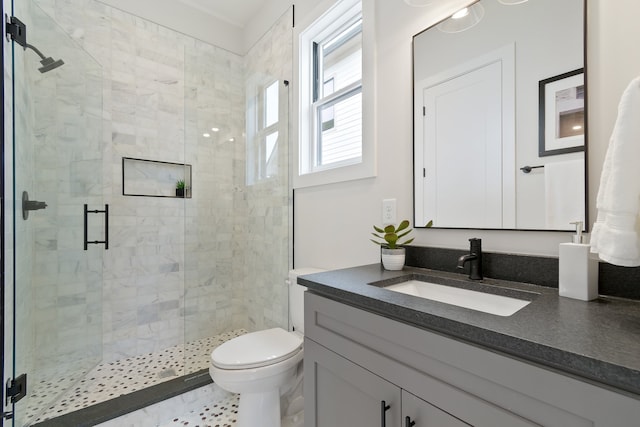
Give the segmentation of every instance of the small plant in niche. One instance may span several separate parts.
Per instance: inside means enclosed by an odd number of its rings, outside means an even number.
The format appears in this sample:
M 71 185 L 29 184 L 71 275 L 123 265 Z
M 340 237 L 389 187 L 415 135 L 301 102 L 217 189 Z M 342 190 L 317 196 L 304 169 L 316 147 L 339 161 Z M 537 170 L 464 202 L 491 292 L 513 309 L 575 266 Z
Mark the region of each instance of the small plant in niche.
M 176 197 L 185 197 L 185 193 L 186 185 L 185 181 L 182 179 L 181 179 L 176 182 Z
M 405 249 L 403 246 L 412 243 L 415 238 L 409 238 L 403 241 L 400 240 L 404 238 L 412 231 L 409 220 L 404 220 L 396 226 L 392 224 L 388 225 L 383 228 L 374 225 L 373 227 L 376 232 L 371 234 L 379 240 L 369 239 L 374 243 L 381 246 L 381 257 L 384 268 L 388 270 L 400 270 L 403 268 L 405 259 Z M 432 227 L 434 221 L 430 221 L 424 226 L 428 228 Z

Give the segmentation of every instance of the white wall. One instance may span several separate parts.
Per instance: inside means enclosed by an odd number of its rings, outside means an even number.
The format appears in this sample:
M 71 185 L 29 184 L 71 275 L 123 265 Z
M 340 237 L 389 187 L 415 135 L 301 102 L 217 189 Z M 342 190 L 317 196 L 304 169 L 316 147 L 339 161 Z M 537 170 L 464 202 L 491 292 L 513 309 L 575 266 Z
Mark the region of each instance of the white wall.
M 336 268 L 376 262 L 379 258 L 378 248 L 368 240 L 372 224 L 381 223 L 381 199 L 397 198 L 398 218 L 412 218 L 412 132 L 411 39 L 413 34 L 429 26 L 466 2 L 450 0 L 447 4 L 437 3 L 425 8 L 411 8 L 401 1 L 376 0 L 377 79 L 378 174 L 376 178 L 297 190 L 295 194 L 295 265 Z M 589 130 L 589 190 L 591 223 L 595 218 L 595 201 L 602 163 L 615 118 L 619 97 L 631 78 L 640 73 L 640 55 L 635 54 L 640 33 L 637 27 L 640 5 L 636 0 L 589 0 L 588 12 Z M 430 230 L 415 230 L 416 245 L 458 248 L 467 248 L 469 237 L 482 237 L 485 250 L 503 252 L 557 256 L 558 244 L 569 240 L 569 233 L 465 230 Z M 297 22 L 302 8 L 296 7 Z

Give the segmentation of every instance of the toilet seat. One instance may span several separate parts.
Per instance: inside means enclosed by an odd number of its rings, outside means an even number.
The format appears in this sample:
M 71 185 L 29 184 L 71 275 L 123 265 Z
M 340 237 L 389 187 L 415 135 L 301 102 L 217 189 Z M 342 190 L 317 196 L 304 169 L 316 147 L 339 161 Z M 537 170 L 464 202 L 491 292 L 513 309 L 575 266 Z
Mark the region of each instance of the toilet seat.
M 261 367 L 274 364 L 284 360 L 299 352 L 304 344 L 301 336 L 288 332 L 280 327 L 261 331 L 249 333 L 235 338 L 222 344 L 213 351 L 211 355 L 212 365 L 222 369 L 237 370 Z

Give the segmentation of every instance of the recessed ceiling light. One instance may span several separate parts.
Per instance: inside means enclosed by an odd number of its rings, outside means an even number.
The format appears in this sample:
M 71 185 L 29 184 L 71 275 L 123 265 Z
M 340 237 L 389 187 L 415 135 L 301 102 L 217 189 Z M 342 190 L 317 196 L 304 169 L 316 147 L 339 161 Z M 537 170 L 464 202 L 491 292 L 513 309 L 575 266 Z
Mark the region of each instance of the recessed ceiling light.
M 213 127 L 210 129 L 214 132 L 218 132 L 219 130 L 220 129 L 216 127 Z
M 210 137 L 210 134 L 208 133 L 203 133 L 203 137 L 208 138 Z
M 236 139 L 232 137 L 231 139 L 230 137 L 228 141 L 230 142 L 234 142 L 235 140 Z

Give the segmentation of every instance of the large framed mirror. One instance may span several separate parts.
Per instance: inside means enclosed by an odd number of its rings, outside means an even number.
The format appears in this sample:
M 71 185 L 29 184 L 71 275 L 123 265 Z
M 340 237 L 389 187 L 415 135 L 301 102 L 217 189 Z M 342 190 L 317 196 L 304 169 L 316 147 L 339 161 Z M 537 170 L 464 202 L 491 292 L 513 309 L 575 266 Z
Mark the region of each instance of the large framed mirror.
M 480 0 L 469 4 L 467 9 L 413 36 L 414 133 L 414 223 L 419 227 L 433 220 L 433 226 L 439 228 L 543 230 L 573 230 L 577 221 L 587 224 L 586 154 L 587 142 L 585 76 L 585 20 L 586 0 Z

